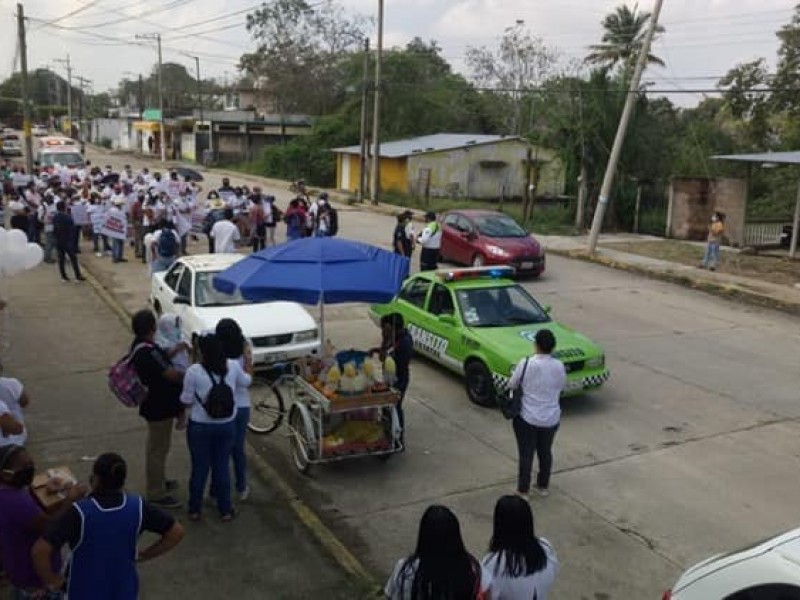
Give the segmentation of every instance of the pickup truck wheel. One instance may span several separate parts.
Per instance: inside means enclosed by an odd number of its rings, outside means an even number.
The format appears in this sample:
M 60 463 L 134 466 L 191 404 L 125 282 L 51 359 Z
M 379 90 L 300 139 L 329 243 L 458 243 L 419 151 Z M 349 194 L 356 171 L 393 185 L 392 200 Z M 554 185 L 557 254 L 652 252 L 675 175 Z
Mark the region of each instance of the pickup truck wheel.
M 156 313 L 156 315 L 160 317 L 162 314 L 162 308 L 159 301 L 156 300 L 154 303 L 154 309 Z
M 482 361 L 478 360 L 471 360 L 466 364 L 465 371 L 465 384 L 467 393 L 470 400 L 477 405 L 484 407 L 490 407 L 496 404 L 494 380 L 490 371 Z

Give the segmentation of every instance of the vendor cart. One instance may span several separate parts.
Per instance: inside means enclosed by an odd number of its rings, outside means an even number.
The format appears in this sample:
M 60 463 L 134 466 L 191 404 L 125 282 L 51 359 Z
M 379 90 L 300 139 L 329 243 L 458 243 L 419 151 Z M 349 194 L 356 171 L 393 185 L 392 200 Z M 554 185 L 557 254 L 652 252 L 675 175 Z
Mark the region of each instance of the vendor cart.
M 295 466 L 302 472 L 307 472 L 311 465 L 367 456 L 378 456 L 385 459 L 402 450 L 401 431 L 397 409 L 401 394 L 394 390 L 353 395 L 339 395 L 329 398 L 301 376 L 293 376 L 288 384 L 292 401 L 288 419 L 292 457 Z
M 352 390 L 326 385 L 297 365 L 287 369 L 253 396 L 253 415 L 265 419 L 257 427 L 251 422 L 251 430 L 267 434 L 279 426 L 285 413 L 284 394 L 289 405 L 288 418 L 293 462 L 300 471 L 306 472 L 311 465 L 364 456 L 389 457 L 403 448 L 397 404 L 402 400 L 399 392 L 373 380 Z M 409 259 L 382 249 L 357 242 L 336 238 L 307 238 L 267 249 L 249 256 L 216 276 L 213 283 L 218 291 L 231 294 L 237 292 L 251 301 L 285 300 L 320 305 L 320 339 L 325 344 L 324 307 L 325 303 L 372 302 L 388 302 L 397 293 L 409 271 Z

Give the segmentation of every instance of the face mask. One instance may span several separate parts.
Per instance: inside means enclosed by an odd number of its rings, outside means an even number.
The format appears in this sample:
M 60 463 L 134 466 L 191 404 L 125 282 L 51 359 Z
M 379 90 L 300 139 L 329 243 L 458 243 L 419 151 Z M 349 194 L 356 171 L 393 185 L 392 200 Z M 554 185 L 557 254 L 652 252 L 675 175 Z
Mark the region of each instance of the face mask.
M 16 471 L 4 470 L 3 473 L 12 476 L 11 481 L 11 485 L 20 488 L 26 487 L 31 485 L 33 481 L 35 473 L 35 466 L 28 466 Z

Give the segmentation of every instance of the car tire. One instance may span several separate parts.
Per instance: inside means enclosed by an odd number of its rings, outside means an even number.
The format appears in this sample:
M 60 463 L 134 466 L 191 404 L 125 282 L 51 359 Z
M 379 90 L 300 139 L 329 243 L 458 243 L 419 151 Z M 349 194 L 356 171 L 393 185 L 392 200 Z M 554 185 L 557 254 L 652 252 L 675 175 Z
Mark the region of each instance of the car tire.
M 475 267 L 481 267 L 485 266 L 485 259 L 483 255 L 479 253 L 478 253 L 473 256 L 472 261 L 472 266 Z
M 157 299 L 153 304 L 154 310 L 157 316 L 158 317 L 162 316 L 162 308 L 159 301 L 158 303 Z
M 468 362 L 465 367 L 465 383 L 467 394 L 471 402 L 479 406 L 486 407 L 491 407 L 496 405 L 496 393 L 493 378 L 491 372 L 482 361 L 474 359 Z

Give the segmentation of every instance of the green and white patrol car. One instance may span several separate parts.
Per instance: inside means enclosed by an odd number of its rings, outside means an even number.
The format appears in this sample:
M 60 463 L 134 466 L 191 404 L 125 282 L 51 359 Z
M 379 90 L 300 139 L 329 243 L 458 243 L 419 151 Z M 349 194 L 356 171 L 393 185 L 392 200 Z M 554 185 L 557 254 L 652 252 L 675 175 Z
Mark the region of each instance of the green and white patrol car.
M 497 394 L 506 393 L 511 372 L 521 359 L 532 354 L 534 336 L 539 329 L 546 328 L 552 330 L 557 342 L 553 355 L 563 362 L 567 371 L 567 384 L 562 396 L 570 396 L 600 387 L 609 377 L 603 350 L 588 338 L 550 318 L 548 307 L 543 307 L 522 287 L 513 280 L 514 269 L 510 267 L 486 267 L 422 272 L 407 279 L 398 295 L 390 303 L 371 306 L 370 316 L 376 323 L 385 315 L 399 313 L 403 316 L 414 342 L 415 350 L 450 369 L 464 375 L 466 388 L 470 401 L 483 406 L 493 405 Z

